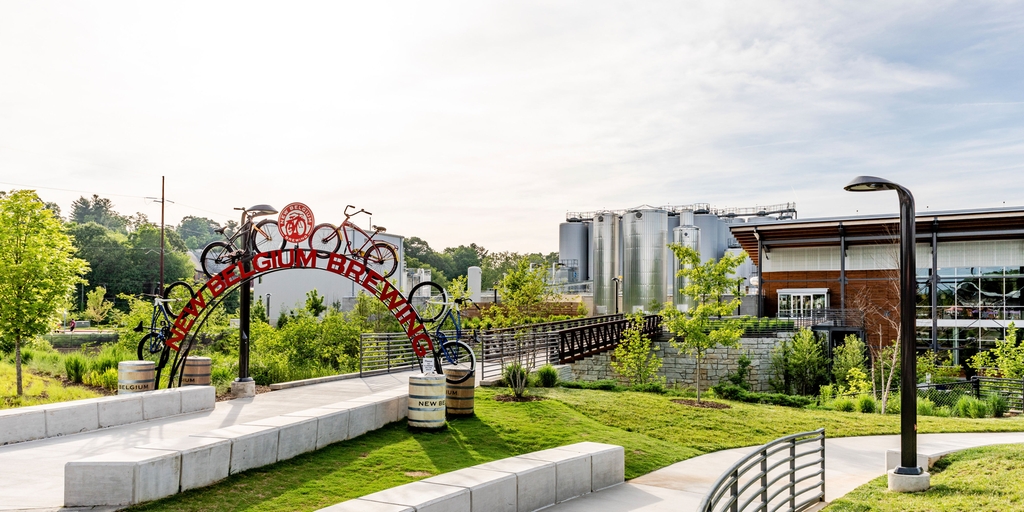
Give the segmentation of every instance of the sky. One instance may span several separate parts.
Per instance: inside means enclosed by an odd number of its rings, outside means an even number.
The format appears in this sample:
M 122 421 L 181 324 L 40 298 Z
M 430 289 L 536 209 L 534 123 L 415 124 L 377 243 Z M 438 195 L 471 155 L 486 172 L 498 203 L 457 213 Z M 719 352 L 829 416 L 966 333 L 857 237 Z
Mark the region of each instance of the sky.
M 159 221 L 161 176 L 166 176 L 166 222 L 172 225 L 188 214 L 224 221 L 238 216 L 233 207 L 305 202 L 321 222 L 340 223 L 345 204 L 365 208 L 392 233 L 423 238 L 436 249 L 475 242 L 492 251 L 557 252 L 559 226 L 567 212 L 692 203 L 734 208 L 795 202 L 801 218 L 898 212 L 894 193 L 854 194 L 842 189 L 855 175 L 876 175 L 902 184 L 915 194 L 918 211 L 1024 206 L 1024 6 L 1019 2 L 769 1 L 497 2 L 23 1 L 0 0 L 0 189 L 31 188 L 69 213 L 72 200 L 94 194 L 111 199 L 122 214 L 141 212 Z

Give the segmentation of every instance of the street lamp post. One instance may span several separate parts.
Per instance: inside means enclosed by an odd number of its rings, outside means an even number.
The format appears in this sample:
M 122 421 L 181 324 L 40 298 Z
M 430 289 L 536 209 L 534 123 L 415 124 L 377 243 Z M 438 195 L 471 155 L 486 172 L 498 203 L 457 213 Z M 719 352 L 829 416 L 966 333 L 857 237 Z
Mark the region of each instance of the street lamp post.
M 614 283 L 614 293 L 613 297 L 614 307 L 614 313 L 617 314 L 619 313 L 619 286 L 622 280 L 621 276 L 616 276 L 611 279 Z
M 916 250 L 916 218 L 914 198 L 908 189 L 885 179 L 871 176 L 859 176 L 845 186 L 845 190 L 859 192 L 885 190 L 896 190 L 900 203 L 900 335 L 902 346 L 900 409 L 901 421 L 901 453 L 900 464 L 889 476 L 889 488 L 896 491 L 915 492 L 926 490 L 930 487 L 930 475 L 917 463 L 917 445 L 916 400 L 917 396 L 915 311 L 916 299 Z

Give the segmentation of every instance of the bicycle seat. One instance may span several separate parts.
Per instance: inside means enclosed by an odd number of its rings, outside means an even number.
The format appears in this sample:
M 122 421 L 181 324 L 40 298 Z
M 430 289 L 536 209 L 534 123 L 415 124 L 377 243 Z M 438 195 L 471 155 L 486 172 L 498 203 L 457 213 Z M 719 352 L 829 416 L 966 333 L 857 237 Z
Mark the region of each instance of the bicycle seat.
M 224 235 L 225 231 L 227 230 L 227 226 L 225 226 L 218 229 L 214 230 L 215 233 L 222 235 Z
M 373 225 L 372 228 L 375 232 L 380 233 L 382 233 L 386 231 L 386 228 L 382 226 L 379 226 Z
M 134 332 L 142 332 L 144 329 L 143 325 L 143 321 L 140 321 L 138 325 L 134 328 L 133 329 Z

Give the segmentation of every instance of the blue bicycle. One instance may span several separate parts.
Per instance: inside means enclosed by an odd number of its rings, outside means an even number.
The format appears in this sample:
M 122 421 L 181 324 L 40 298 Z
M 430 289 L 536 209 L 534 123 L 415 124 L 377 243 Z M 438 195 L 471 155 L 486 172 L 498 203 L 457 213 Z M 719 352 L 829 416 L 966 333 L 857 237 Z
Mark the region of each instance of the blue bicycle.
M 457 384 L 475 376 L 476 356 L 471 346 L 462 340 L 461 311 L 464 306 L 473 302 L 467 298 L 460 298 L 450 301 L 446 290 L 438 284 L 430 281 L 425 281 L 414 286 L 409 295 L 415 312 L 423 324 L 433 324 L 433 340 L 432 347 L 435 373 L 446 375 L 447 382 Z M 450 325 L 454 330 L 454 337 L 450 338 L 442 329 Z M 421 371 L 423 371 L 423 359 L 419 361 Z M 444 370 L 463 370 L 456 372 L 448 372 Z

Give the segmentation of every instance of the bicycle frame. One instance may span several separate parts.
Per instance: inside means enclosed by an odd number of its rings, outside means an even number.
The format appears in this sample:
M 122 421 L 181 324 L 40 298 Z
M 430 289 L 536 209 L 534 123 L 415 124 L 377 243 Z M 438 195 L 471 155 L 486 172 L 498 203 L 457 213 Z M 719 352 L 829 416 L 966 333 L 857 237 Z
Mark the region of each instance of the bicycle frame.
M 243 209 L 240 228 L 230 236 L 225 236 L 227 243 L 231 246 L 232 250 L 236 252 L 241 250 L 235 243 L 241 236 L 244 233 L 252 231 L 254 232 L 258 232 L 266 237 L 268 234 L 262 230 L 258 226 L 253 223 L 253 219 L 258 216 L 258 212 L 250 212 Z

